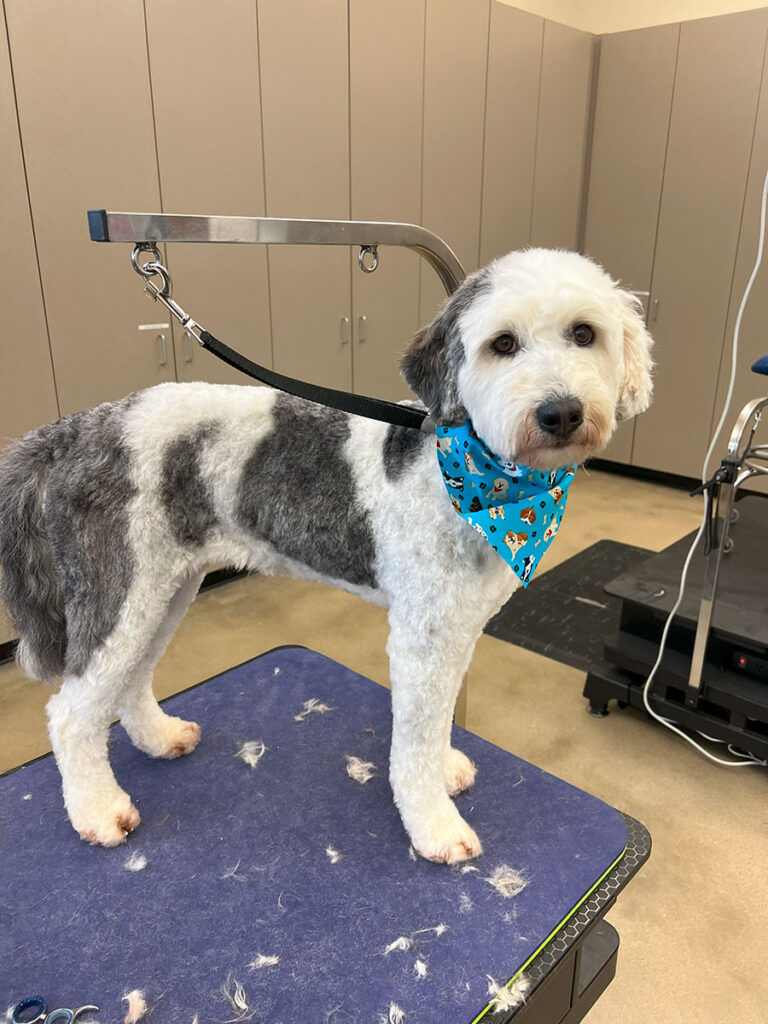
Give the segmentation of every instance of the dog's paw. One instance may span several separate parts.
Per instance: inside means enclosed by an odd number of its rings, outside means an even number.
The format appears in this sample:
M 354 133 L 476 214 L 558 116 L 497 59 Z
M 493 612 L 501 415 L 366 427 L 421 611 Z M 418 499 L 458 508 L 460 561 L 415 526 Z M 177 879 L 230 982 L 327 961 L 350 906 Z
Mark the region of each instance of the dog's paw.
M 128 794 L 121 791 L 113 800 L 103 802 L 99 807 L 94 807 L 83 813 L 71 813 L 70 818 L 73 826 L 82 839 L 94 845 L 109 847 L 117 846 L 124 842 L 128 834 L 140 824 L 140 816 L 138 810 L 134 807 Z
M 169 759 L 174 759 L 189 753 L 195 749 L 201 739 L 201 730 L 197 723 L 170 716 L 163 716 L 163 720 L 155 724 L 152 730 L 135 737 L 134 741 L 136 746 L 151 756 Z
M 445 778 L 447 792 L 451 797 L 474 785 L 477 768 L 472 761 L 458 749 L 450 748 L 445 765 Z
M 435 823 L 427 829 L 420 829 L 411 837 L 414 850 L 423 858 L 439 863 L 454 864 L 475 858 L 482 854 L 482 845 L 475 831 L 455 811 L 455 815 L 446 815 L 446 819 Z

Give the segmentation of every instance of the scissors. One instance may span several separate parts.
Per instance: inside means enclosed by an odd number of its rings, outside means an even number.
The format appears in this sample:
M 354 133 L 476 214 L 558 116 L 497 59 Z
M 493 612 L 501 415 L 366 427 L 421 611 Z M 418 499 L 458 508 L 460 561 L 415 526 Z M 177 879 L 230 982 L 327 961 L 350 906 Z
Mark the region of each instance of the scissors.
M 74 1010 L 65 1008 L 58 1008 L 48 1014 L 46 1001 L 41 996 L 31 996 L 21 1000 L 13 1009 L 11 1018 L 12 1024 L 72 1024 L 80 1014 L 90 1011 L 97 1012 L 99 1008 L 93 1005 L 82 1006 Z

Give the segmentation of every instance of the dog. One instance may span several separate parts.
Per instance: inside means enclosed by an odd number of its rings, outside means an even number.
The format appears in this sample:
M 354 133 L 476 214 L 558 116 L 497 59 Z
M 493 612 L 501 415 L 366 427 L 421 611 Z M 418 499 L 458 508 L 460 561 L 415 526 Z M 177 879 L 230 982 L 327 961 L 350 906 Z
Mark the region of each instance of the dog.
M 139 825 L 139 814 L 112 774 L 106 745 L 109 723 L 115 714 L 135 745 L 152 756 L 170 758 L 191 752 L 201 736 L 197 724 L 166 715 L 152 695 L 152 673 L 208 568 L 225 564 L 326 582 L 388 607 L 393 722 L 389 776 L 395 802 L 415 852 L 430 860 L 452 864 L 481 854 L 481 841 L 449 798 L 474 782 L 476 767 L 450 743 L 454 703 L 481 630 L 520 584 L 510 567 L 473 528 L 456 515 L 437 462 L 434 439 L 419 431 L 355 417 L 261 387 L 169 382 L 39 428 L 15 443 L 0 468 L 0 556 L 3 600 L 20 637 L 18 661 L 29 677 L 49 681 L 63 675 L 62 687 L 47 703 L 49 730 L 70 822 L 84 840 L 112 847 Z M 405 351 L 399 366 L 407 383 L 437 424 L 460 425 L 469 417 L 479 437 L 501 460 L 547 471 L 586 460 L 609 441 L 618 419 L 641 413 L 651 399 L 651 343 L 636 300 L 587 257 L 566 251 L 532 249 L 509 254 L 468 277 Z

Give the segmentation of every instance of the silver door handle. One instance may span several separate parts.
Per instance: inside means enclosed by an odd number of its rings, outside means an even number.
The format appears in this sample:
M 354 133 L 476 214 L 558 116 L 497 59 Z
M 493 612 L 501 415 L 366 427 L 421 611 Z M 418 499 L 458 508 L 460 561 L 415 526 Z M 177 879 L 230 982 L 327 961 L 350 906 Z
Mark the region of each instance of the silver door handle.
M 367 318 L 364 314 L 359 316 L 358 333 L 358 339 L 360 343 L 366 342 L 367 336 Z
M 656 322 L 658 318 L 658 312 L 659 308 L 660 300 L 656 299 L 653 301 L 652 312 L 652 322 Z
M 167 349 L 166 336 L 163 332 L 157 335 L 157 339 L 161 342 L 161 347 L 162 357 L 160 362 L 160 366 L 167 366 Z
M 350 318 L 347 316 L 341 318 L 340 332 L 341 336 L 341 344 L 344 345 L 348 344 L 350 340 Z
M 194 353 L 193 340 L 191 336 L 187 334 L 188 351 L 188 355 L 186 361 L 187 364 L 191 364 L 193 360 Z

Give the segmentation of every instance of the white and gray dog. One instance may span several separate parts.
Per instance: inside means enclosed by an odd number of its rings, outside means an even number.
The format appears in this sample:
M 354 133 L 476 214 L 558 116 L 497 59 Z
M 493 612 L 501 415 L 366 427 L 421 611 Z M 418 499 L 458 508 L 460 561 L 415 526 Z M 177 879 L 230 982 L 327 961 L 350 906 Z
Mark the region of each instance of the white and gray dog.
M 116 714 L 135 745 L 152 756 L 171 758 L 193 751 L 201 736 L 197 724 L 166 715 L 152 695 L 152 673 L 209 567 L 228 565 L 328 582 L 388 607 L 393 717 L 390 776 L 395 801 L 414 848 L 423 857 L 452 864 L 481 854 L 481 842 L 449 798 L 474 782 L 475 766 L 450 744 L 452 710 L 478 638 L 485 624 L 520 584 L 510 568 L 453 509 L 435 456 L 435 440 L 418 431 L 353 417 L 260 387 L 169 383 L 64 419 L 26 435 L 12 447 L 0 470 L 0 556 L 3 600 L 20 635 L 18 661 L 29 676 L 46 681 L 63 674 L 63 685 L 48 703 L 50 735 L 71 823 L 83 839 L 110 847 L 139 825 L 139 814 L 112 774 L 107 751 L 108 724 Z M 618 420 L 644 411 L 651 397 L 651 342 L 635 300 L 586 257 L 563 251 L 533 249 L 510 254 L 468 277 L 402 356 L 402 374 L 437 424 L 461 424 L 469 417 L 477 433 L 500 458 L 545 470 L 581 462 L 607 444 Z

